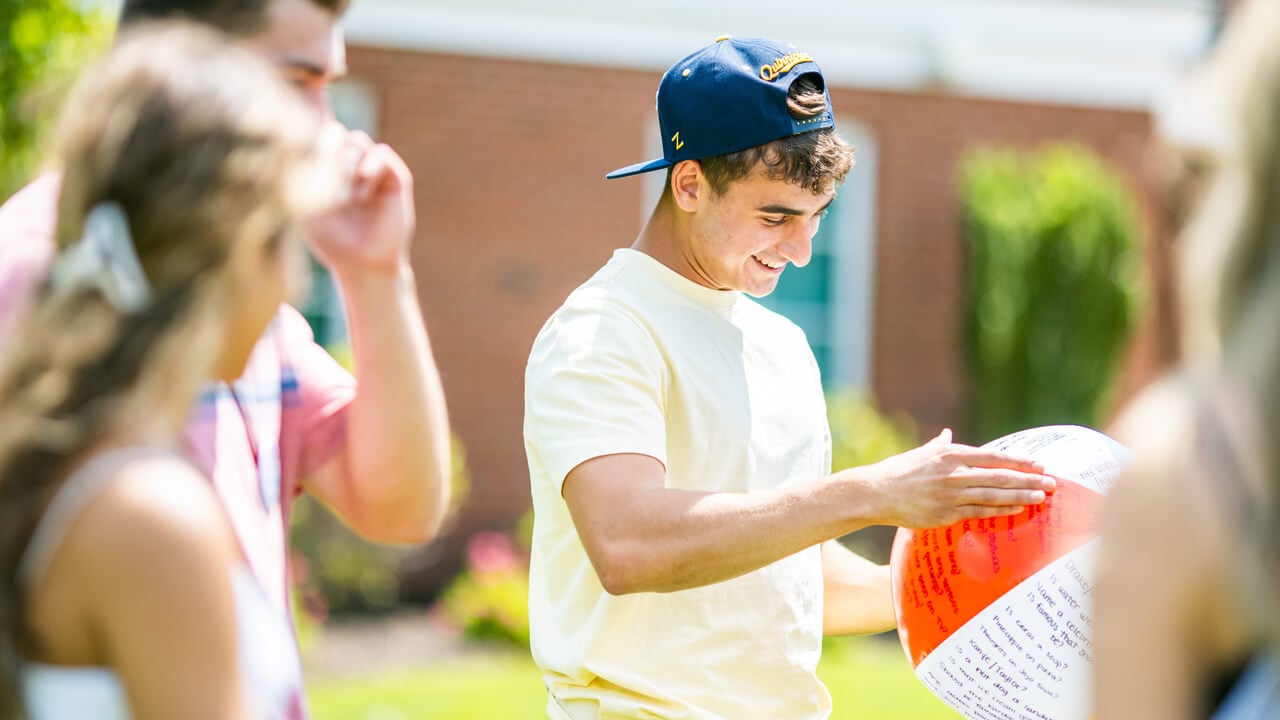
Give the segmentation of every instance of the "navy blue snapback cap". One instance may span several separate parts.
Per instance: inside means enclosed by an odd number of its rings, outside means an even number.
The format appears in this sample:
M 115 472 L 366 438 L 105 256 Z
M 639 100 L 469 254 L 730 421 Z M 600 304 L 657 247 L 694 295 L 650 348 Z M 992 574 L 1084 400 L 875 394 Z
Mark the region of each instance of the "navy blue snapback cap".
M 667 168 L 679 162 L 722 155 L 765 144 L 778 139 L 835 125 L 829 93 L 820 69 L 812 57 L 787 44 L 761 38 L 736 39 L 724 35 L 710 45 L 695 52 L 673 65 L 664 75 L 657 92 L 656 103 L 663 143 L 663 157 L 623 167 L 605 175 L 610 180 Z M 824 113 L 806 120 L 795 120 L 786 107 L 788 92 L 794 80 L 805 75 L 816 75 L 828 102 Z

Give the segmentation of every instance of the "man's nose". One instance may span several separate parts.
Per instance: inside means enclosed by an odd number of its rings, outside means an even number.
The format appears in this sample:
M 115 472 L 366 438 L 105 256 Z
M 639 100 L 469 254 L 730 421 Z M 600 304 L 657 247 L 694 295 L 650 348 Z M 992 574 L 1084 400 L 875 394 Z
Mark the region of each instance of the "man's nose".
M 803 267 L 808 265 L 812 258 L 812 239 L 818 228 L 818 219 L 815 218 L 809 222 L 803 223 L 793 223 L 794 231 L 788 234 L 778 246 L 778 252 L 795 267 Z

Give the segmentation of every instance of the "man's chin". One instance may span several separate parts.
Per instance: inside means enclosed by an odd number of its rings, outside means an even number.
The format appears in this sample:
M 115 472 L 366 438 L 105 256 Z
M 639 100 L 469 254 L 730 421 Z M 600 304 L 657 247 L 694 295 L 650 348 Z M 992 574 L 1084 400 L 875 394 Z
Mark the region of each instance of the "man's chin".
M 745 288 L 741 291 L 754 298 L 762 298 L 772 294 L 776 289 L 778 283 L 775 282 L 766 286 L 759 286 L 752 288 Z

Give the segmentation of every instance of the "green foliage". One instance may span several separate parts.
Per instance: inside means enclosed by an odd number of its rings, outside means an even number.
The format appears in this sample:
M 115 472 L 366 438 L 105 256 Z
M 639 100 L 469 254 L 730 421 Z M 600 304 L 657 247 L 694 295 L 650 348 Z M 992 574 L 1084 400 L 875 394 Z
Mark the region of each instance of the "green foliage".
M 443 594 L 436 606 L 437 617 L 450 626 L 461 631 L 469 639 L 528 648 L 529 638 L 528 602 L 529 598 L 528 567 L 523 555 L 506 535 L 494 532 L 480 532 L 470 538 L 467 549 L 467 570 L 457 576 Z
M 962 164 L 961 187 L 968 258 L 967 340 L 974 392 L 975 429 L 979 437 L 989 439 L 1031 426 L 1062 423 L 1096 426 L 1106 411 L 1113 380 L 1140 301 L 1140 254 L 1135 206 L 1122 181 L 1087 150 L 1071 146 L 1053 146 L 1029 156 L 998 150 L 975 151 Z
M 0 0 L 0 199 L 6 198 L 32 177 L 41 158 L 45 136 L 66 90 L 83 65 L 108 44 L 114 22 L 104 10 L 86 11 L 75 0 Z
M 399 602 L 398 566 L 412 550 L 369 543 L 356 535 L 333 514 L 321 508 L 319 503 L 305 496 L 295 502 L 291 520 L 291 540 L 295 587 L 303 615 L 322 622 L 329 614 L 383 612 L 393 609 Z M 470 481 L 465 449 L 455 435 L 452 450 L 452 483 L 451 516 L 464 503 L 469 491 Z
M 358 537 L 333 514 L 322 508 L 320 503 L 304 496 L 294 503 L 292 515 L 291 542 L 294 551 L 292 559 L 296 592 L 303 612 L 314 620 L 323 621 L 330 613 L 379 612 L 391 610 L 398 602 L 397 566 L 406 554 L 405 549 L 369 543 Z
M 835 470 L 872 464 L 893 455 L 909 450 L 917 445 L 915 428 L 910 418 L 903 416 L 887 416 L 879 412 L 873 403 L 855 390 L 840 390 L 827 394 L 827 410 L 832 438 L 832 466 Z
M 918 444 L 914 424 L 906 416 L 887 416 L 879 412 L 875 406 L 858 391 L 842 390 L 827 394 L 827 409 L 832 438 L 832 469 L 836 470 L 873 464 L 893 455 L 909 450 Z M 887 562 L 895 528 L 880 526 L 873 526 L 841 538 L 841 542 L 862 556 L 877 562 Z

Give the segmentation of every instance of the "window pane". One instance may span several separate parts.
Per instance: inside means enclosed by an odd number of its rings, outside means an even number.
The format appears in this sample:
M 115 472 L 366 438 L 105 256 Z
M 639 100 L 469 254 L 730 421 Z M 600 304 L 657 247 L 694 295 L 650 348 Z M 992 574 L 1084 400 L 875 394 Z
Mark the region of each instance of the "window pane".
M 771 296 L 783 300 L 796 300 L 824 304 L 829 303 L 829 288 L 831 259 L 828 255 L 815 252 L 809 264 L 803 268 L 790 266 L 783 272 L 776 289 Z

